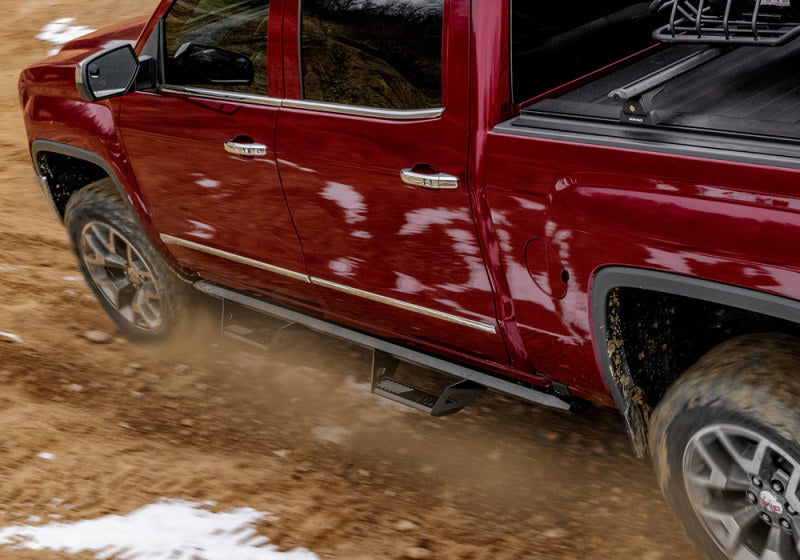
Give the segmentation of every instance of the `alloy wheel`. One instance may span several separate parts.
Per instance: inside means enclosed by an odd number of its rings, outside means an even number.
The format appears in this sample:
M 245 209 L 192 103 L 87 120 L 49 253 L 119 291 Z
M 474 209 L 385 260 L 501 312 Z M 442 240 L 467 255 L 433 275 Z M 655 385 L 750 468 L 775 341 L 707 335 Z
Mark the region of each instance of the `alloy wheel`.
M 103 222 L 90 221 L 82 229 L 80 240 L 80 248 L 86 268 L 92 280 L 104 297 L 122 317 L 139 328 L 148 331 L 157 331 L 163 322 L 161 297 L 155 277 L 150 267 L 133 245 L 115 228 Z

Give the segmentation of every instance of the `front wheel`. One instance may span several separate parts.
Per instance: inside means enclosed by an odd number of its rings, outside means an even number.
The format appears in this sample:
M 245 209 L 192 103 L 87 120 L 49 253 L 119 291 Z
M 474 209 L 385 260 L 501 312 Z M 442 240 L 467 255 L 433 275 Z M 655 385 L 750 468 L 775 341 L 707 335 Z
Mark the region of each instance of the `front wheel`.
M 710 560 L 800 560 L 800 400 L 800 340 L 784 335 L 747 335 L 724 343 L 710 351 L 677 382 L 656 408 L 650 430 L 650 442 L 656 472 L 668 502 L 699 550 Z
M 107 312 L 127 338 L 142 342 L 162 340 L 175 333 L 187 320 L 190 308 L 188 287 L 177 275 L 150 241 L 135 218 L 125 205 L 110 179 L 103 179 L 83 188 L 70 198 L 65 211 L 65 223 L 84 277 Z

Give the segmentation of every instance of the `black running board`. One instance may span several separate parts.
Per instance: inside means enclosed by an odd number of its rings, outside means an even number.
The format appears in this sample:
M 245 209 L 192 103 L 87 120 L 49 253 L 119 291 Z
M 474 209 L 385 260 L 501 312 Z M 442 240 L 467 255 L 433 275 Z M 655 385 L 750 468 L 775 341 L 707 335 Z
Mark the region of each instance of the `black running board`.
M 371 389 L 374 393 L 437 417 L 453 414 L 470 405 L 486 390 L 485 386 L 471 380 L 463 380 L 451 385 L 439 394 L 415 386 L 393 376 L 401 362 L 396 357 L 381 350 L 373 349 Z
M 575 411 L 583 409 L 586 401 L 573 397 L 563 397 L 550 393 L 548 388 L 538 389 L 526 384 L 494 376 L 463 365 L 408 348 L 344 326 L 276 305 L 203 280 L 195 283 L 194 287 L 199 291 L 228 302 L 234 302 L 250 309 L 317 332 L 327 334 L 391 356 L 399 360 L 451 375 L 459 379 L 471 381 L 476 385 L 488 388 L 534 403 L 555 409 L 567 411 Z M 477 387 L 472 386 L 459 388 L 452 386 L 447 398 L 454 397 L 460 401 L 469 397 L 464 394 L 464 389 Z M 447 390 L 441 395 L 435 395 L 439 398 L 446 395 Z M 433 412 L 442 412 L 441 408 Z

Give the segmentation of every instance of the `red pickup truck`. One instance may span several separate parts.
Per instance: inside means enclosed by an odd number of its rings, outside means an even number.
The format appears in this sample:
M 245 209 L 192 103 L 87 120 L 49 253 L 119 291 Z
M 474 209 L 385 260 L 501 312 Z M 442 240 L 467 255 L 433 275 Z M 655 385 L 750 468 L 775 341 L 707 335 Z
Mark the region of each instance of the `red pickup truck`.
M 638 456 L 650 454 L 670 505 L 707 558 L 796 559 L 800 557 L 800 266 L 800 22 L 798 0 L 515 1 L 436 0 L 163 0 L 153 16 L 124 23 L 70 42 L 56 55 L 23 71 L 19 85 L 32 157 L 44 193 L 69 231 L 82 271 L 106 310 L 128 337 L 146 342 L 189 330 L 191 286 L 219 299 L 224 333 L 268 350 L 284 344 L 298 328 L 328 333 L 373 348 L 372 389 L 377 393 L 438 416 L 466 407 L 487 387 L 552 407 L 577 411 L 588 402 L 620 408 Z M 402 376 L 404 361 L 440 372 L 449 386 L 433 389 Z M 286 321 L 277 333 L 265 316 Z

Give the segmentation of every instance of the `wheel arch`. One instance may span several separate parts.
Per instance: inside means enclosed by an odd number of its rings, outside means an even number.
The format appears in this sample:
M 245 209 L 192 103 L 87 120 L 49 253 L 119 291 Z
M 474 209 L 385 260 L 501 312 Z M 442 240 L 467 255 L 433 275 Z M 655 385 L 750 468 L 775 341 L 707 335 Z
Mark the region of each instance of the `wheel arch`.
M 59 188 L 56 177 L 45 168 L 47 164 L 46 158 L 41 157 L 47 154 L 55 154 L 68 157 L 93 166 L 111 179 L 115 187 L 130 210 L 136 215 L 140 215 L 136 210 L 117 173 L 111 164 L 101 156 L 91 151 L 71 145 L 49 140 L 37 139 L 32 142 L 31 147 L 32 160 L 44 194 L 59 220 L 63 222 L 66 203 L 70 196 L 91 182 L 102 177 L 97 176 L 81 184 L 68 186 L 62 201 L 54 191 Z
M 684 276 L 677 274 L 647 269 L 614 266 L 600 269 L 594 276 L 591 289 L 593 330 L 597 360 L 605 382 L 623 416 L 637 456 L 644 457 L 648 451 L 648 434 L 650 406 L 645 395 L 648 387 L 643 387 L 630 367 L 630 361 L 626 352 L 620 301 L 619 297 L 621 290 L 630 289 L 666 296 L 673 296 L 754 314 L 783 323 L 800 325 L 800 302 L 792 299 L 723 283 Z M 671 372 L 670 384 L 681 375 L 682 371 Z

